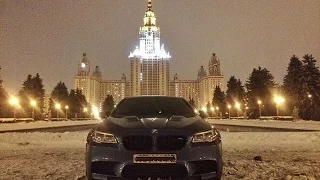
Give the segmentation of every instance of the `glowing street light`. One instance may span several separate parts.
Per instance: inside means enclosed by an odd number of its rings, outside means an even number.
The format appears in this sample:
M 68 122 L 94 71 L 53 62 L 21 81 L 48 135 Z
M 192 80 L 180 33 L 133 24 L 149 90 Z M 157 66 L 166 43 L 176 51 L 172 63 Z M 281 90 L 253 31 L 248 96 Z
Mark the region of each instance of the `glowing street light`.
M 86 118 L 86 114 L 88 110 L 89 109 L 85 107 L 84 110 L 84 118 Z
M 61 108 L 61 104 L 57 103 L 56 105 L 55 103 L 55 107 L 57 112 L 57 120 L 59 120 L 59 111 Z
M 257 102 L 259 106 L 259 118 L 261 118 L 261 106 L 262 102 L 263 101 L 259 100 Z
M 274 102 L 276 103 L 277 117 L 278 119 L 279 117 L 279 105 L 280 105 L 286 100 L 281 96 L 276 95 L 274 98 Z
M 69 106 L 67 105 L 66 104 L 65 109 L 66 113 L 65 111 L 66 116 L 66 119 L 68 119 L 68 112 Z
M 228 107 L 229 118 L 230 120 L 230 115 L 231 105 L 226 106 Z
M 217 118 L 219 118 L 219 107 L 217 105 L 216 109 L 217 111 Z
M 214 112 L 215 108 L 213 107 L 210 108 L 211 112 L 211 117 L 213 117 Z
M 207 108 L 204 106 L 203 108 L 202 106 L 202 111 L 205 112 L 207 112 Z
M 13 106 L 13 115 L 14 119 L 16 119 L 15 110 L 16 108 L 19 104 L 19 99 L 15 97 L 13 97 L 9 100 L 9 104 Z
M 236 101 L 235 106 L 237 110 L 237 120 L 239 117 L 239 113 L 240 107 L 241 105 L 237 102 Z
M 36 104 L 37 106 L 37 102 L 35 100 L 32 100 L 31 99 L 30 104 L 32 107 L 32 117 L 34 121 L 35 119 L 35 113 L 34 111 Z

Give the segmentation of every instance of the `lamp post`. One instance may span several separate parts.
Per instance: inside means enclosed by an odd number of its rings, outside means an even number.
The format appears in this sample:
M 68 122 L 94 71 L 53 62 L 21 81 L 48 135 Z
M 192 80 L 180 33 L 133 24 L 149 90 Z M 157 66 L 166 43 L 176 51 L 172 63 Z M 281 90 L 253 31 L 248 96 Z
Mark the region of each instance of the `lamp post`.
M 65 114 L 66 112 L 66 119 L 68 119 L 68 112 L 69 106 L 67 104 L 65 107 L 65 112 L 66 110 Z
M 235 106 L 237 110 L 237 120 L 239 117 L 239 113 L 240 105 L 237 101 L 235 104 Z
M 35 111 L 35 107 L 37 104 L 38 103 L 34 100 L 32 100 L 31 99 L 30 104 L 32 107 L 32 117 L 34 121 L 35 119 L 35 114 L 34 109 Z
M 57 113 L 57 120 L 59 120 L 59 111 L 61 107 L 61 106 L 58 102 L 55 106 Z
M 88 110 L 89 109 L 85 107 L 84 110 L 84 118 L 86 118 L 86 113 Z
M 278 120 L 279 118 L 279 105 L 283 103 L 285 101 L 283 97 L 277 95 L 274 97 L 274 101 L 276 104 L 277 118 Z
M 259 108 L 259 118 L 261 118 L 261 107 L 262 101 L 260 100 L 257 101 Z
M 217 111 L 217 118 L 219 118 L 219 107 L 217 105 L 216 109 Z
M 14 121 L 16 118 L 16 116 L 15 111 L 16 107 L 19 103 L 19 99 L 15 97 L 13 97 L 9 100 L 9 104 L 13 106 L 13 115 Z
M 214 107 L 209 108 L 211 109 L 211 116 L 213 119 L 214 109 L 215 111 Z
M 230 115 L 231 105 L 228 105 L 228 110 L 229 118 L 230 120 L 231 114 Z

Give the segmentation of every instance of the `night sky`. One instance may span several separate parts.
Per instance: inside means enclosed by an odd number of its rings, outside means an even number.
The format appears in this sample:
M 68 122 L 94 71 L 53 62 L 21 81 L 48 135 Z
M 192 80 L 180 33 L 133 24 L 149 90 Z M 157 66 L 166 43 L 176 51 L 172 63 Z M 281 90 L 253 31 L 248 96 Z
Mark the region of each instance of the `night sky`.
M 218 0 L 153 0 L 153 6 L 157 19 L 157 24 L 161 31 L 161 40 L 165 45 L 165 49 L 170 52 L 172 58 L 170 66 L 171 79 L 176 72 L 180 79 L 196 79 L 198 70 L 201 65 L 207 66 L 212 53 L 216 53 L 221 62 L 221 67 L 226 81 L 233 75 L 245 82 L 254 68 L 259 66 L 266 67 L 275 77 L 276 82 L 281 83 L 286 71 L 290 57 L 294 54 L 301 58 L 305 54 L 312 54 L 320 62 L 320 0 L 314 0 Z M 139 28 L 143 23 L 142 19 L 147 8 L 147 0 L 33 0 L 0 0 L 0 62 L 4 87 L 11 93 L 16 93 L 29 73 L 34 75 L 38 72 L 44 81 L 46 93 L 51 93 L 53 87 L 60 81 L 65 82 L 68 88 L 74 88 L 73 78 L 77 71 L 77 66 L 82 56 L 85 51 L 93 66 L 99 65 L 104 79 L 120 79 L 122 72 L 130 78 L 130 63 L 128 56 L 138 42 L 138 36 Z

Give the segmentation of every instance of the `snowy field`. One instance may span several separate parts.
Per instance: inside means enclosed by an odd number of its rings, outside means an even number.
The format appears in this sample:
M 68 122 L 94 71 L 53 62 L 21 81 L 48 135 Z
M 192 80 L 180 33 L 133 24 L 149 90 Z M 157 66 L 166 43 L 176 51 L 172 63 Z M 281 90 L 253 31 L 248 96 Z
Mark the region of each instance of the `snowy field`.
M 320 180 L 320 132 L 222 132 L 224 166 L 223 175 L 223 180 L 250 179 L 283 179 L 288 180 L 301 179 Z M 69 179 L 73 180 L 78 179 L 85 179 L 85 167 L 84 163 L 85 145 L 85 139 L 88 132 L 81 132 L 49 133 L 38 132 L 30 133 L 4 133 L 0 134 L 0 179 L 3 180 L 15 179 L 19 180 L 32 179 Z
M 13 130 L 28 129 L 43 128 L 50 127 L 67 126 L 82 125 L 99 123 L 101 121 L 99 120 L 87 120 L 83 121 L 34 121 L 36 122 L 30 121 L 26 122 L 12 123 L 0 123 L 0 132 L 2 131 Z

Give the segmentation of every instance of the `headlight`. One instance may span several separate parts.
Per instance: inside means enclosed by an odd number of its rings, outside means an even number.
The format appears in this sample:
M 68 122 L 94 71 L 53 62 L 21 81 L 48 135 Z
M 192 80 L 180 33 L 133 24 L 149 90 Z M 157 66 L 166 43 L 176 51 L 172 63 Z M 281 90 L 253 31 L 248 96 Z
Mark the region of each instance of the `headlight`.
M 113 134 L 106 133 L 98 131 L 93 131 L 91 134 L 91 138 L 93 142 L 98 143 L 102 143 L 113 144 L 117 143 L 117 140 Z
M 220 139 L 220 135 L 218 131 L 215 129 L 213 130 L 208 131 L 204 132 L 201 132 L 194 135 L 192 141 L 194 143 L 209 142 L 213 142 L 217 140 L 218 139 Z

